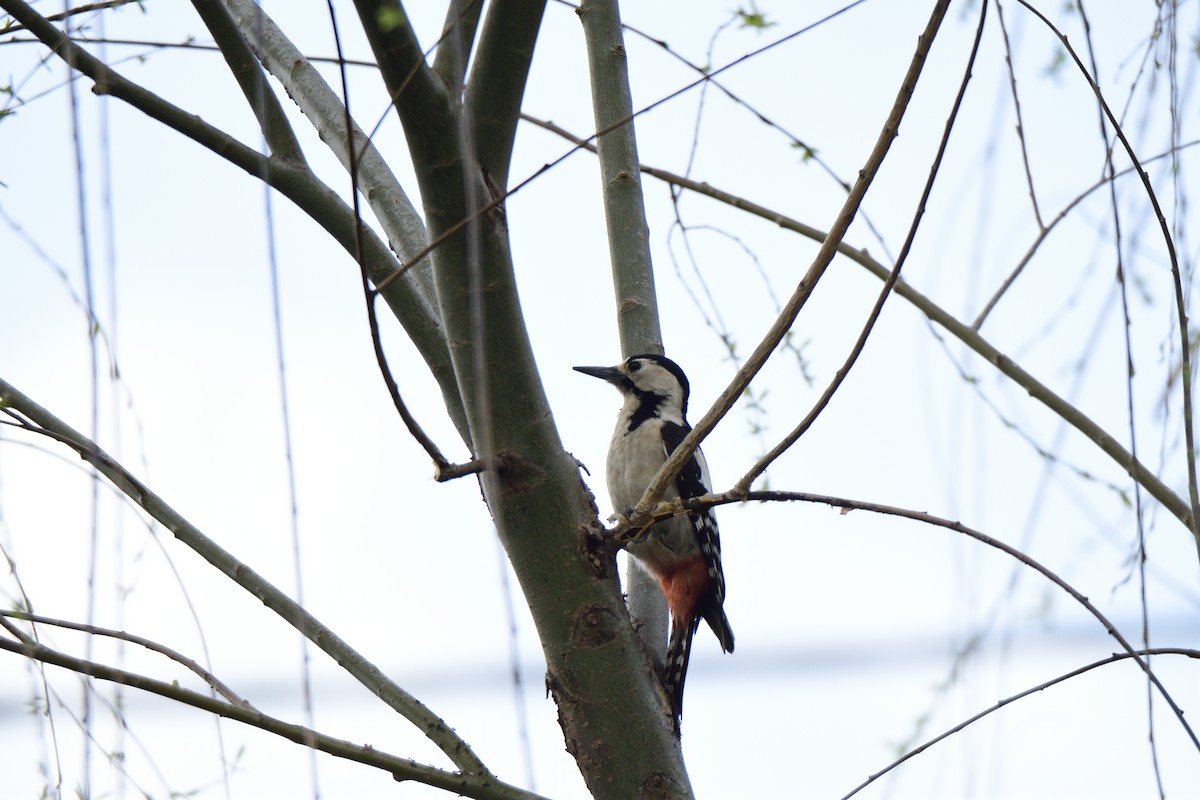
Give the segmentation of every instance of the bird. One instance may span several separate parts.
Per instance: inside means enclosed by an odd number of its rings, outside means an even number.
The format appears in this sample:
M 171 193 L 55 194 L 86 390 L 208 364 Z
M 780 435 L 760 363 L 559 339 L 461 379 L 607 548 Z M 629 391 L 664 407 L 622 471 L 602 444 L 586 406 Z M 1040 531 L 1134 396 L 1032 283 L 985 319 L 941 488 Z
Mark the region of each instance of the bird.
M 711 507 L 654 523 L 641 538 L 627 543 L 626 550 L 658 580 L 670 611 L 671 627 L 662 677 L 677 725 L 682 716 L 683 691 L 693 639 L 702 619 L 708 623 L 724 652 L 734 652 L 734 636 L 724 611 L 725 587 L 718 527 Z M 575 371 L 610 382 L 624 397 L 607 454 L 606 483 L 614 508 L 629 515 L 658 471 L 691 430 L 686 418 L 690 387 L 685 373 L 673 360 L 657 354 L 637 354 L 612 367 L 575 366 Z M 688 499 L 711 493 L 712 486 L 707 464 L 701 451 L 697 448 L 664 494 L 663 500 Z

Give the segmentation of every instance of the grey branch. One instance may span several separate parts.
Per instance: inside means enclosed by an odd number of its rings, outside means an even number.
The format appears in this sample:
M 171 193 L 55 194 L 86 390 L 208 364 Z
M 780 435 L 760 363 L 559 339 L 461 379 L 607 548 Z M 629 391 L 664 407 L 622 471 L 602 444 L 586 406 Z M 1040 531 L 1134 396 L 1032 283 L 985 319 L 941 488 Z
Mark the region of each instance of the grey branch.
M 463 796 L 485 800 L 546 800 L 540 796 L 505 783 L 487 774 L 454 773 L 383 752 L 370 745 L 360 745 L 271 717 L 251 708 L 218 700 L 207 695 L 138 674 L 77 658 L 32 642 L 15 642 L 0 638 L 0 648 L 43 663 L 56 665 L 82 674 L 132 687 L 237 721 L 332 755 L 387 771 L 398 781 L 412 780 Z
M 185 667 L 197 675 L 215 691 L 232 704 L 251 710 L 255 710 L 252 704 L 241 697 L 209 671 L 192 659 L 166 646 L 140 636 L 121 631 L 18 611 L 0 611 L 0 616 L 51 626 L 80 631 L 93 635 L 113 638 L 132 643 L 161 654 Z M 31 642 L 22 637 L 22 641 Z
M 735 490 L 686 500 L 678 499 L 658 504 L 642 521 L 621 523 L 612 533 L 618 542 L 624 542 L 638 535 L 644 528 L 661 520 L 698 510 L 731 503 L 758 501 L 808 502 L 827 505 L 848 511 L 859 510 L 903 518 L 954 531 L 1001 551 L 1038 572 L 1065 592 L 1087 610 L 1136 662 L 1170 707 L 1195 747 L 1200 752 L 1200 740 L 1184 717 L 1184 713 L 1150 667 L 1111 621 L 1085 596 L 1054 572 L 1023 552 L 1001 541 L 961 523 L 927 513 L 883 504 L 802 492 L 774 491 L 756 491 L 742 493 Z
M 489 775 L 487 769 L 466 743 L 442 720 L 292 599 L 202 533 L 139 481 L 121 465 L 89 439 L 70 427 L 0 378 L 0 405 L 18 413 L 30 431 L 44 434 L 70 447 L 138 505 L 172 532 L 178 540 L 192 549 L 220 571 L 262 602 L 330 656 L 350 674 L 392 708 L 414 724 L 463 771 L 479 775 Z

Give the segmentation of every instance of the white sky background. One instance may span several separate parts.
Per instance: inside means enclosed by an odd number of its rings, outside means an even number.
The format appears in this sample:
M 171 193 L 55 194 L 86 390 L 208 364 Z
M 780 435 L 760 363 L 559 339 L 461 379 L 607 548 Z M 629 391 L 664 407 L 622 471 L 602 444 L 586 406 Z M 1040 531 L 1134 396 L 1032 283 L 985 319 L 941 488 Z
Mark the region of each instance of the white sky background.
M 840 797 L 900 752 L 1008 696 L 1115 652 L 1119 646 L 1068 596 L 1000 553 L 941 529 L 824 507 L 776 506 L 720 509 L 736 655 L 722 656 L 702 631 L 690 675 L 683 744 L 700 797 Z M 513 603 L 536 790 L 557 798 L 585 794 L 542 686 L 543 658 L 521 595 L 504 595 L 501 554 L 474 481 L 435 484 L 428 461 L 397 420 L 371 353 L 357 271 L 350 257 L 281 197 L 274 206 L 306 606 L 456 728 L 503 780 L 528 786 L 514 704 L 505 603 Z M 262 188 L 255 180 L 126 105 L 94 98 L 85 79 L 79 86 L 89 229 L 100 318 L 115 341 L 122 382 L 102 387 L 100 442 L 206 534 L 290 593 L 295 589 Z M 961 345 L 941 346 L 918 311 L 892 297 L 853 373 L 810 433 L 769 471 L 770 486 L 890 503 L 953 518 L 1023 549 L 1085 593 L 1134 642 L 1140 631 L 1133 514 L 1108 483 L 1132 491 L 1118 466 Z M 0 46 L 0 74 L 25 102 L 0 127 L 0 375 L 81 431 L 90 427 L 88 328 L 75 296 L 83 291 L 72 138 L 63 66 L 30 44 Z M 861 797 L 1154 797 L 1144 678 L 1128 663 L 1108 667 L 1014 704 L 910 761 Z M 587 464 L 604 514 L 603 460 L 618 396 L 569 368 L 619 359 L 596 160 L 578 152 L 507 202 L 516 268 L 535 352 L 565 446 Z M 172 564 L 197 610 L 214 672 L 266 712 L 302 723 L 297 634 L 180 544 L 153 533 L 105 487 L 101 489 L 96 623 L 144 635 L 200 659 L 203 647 Z M 1036 237 L 1017 139 L 998 19 L 993 5 L 971 87 L 904 278 L 964 319 L 971 320 Z M 982 329 L 993 343 L 1127 444 L 1125 357 L 1107 191 L 1100 191 L 1062 222 Z M 723 84 L 807 143 L 847 181 L 863 166 L 926 20 L 928 5 L 875 0 L 721 75 Z M 0 429 L 0 540 L 18 567 L 0 581 L 6 607 L 18 599 L 17 577 L 39 613 L 81 621 L 86 615 L 91 487 L 76 458 L 43 441 Z M 838 258 L 796 324 L 815 384 L 803 382 L 793 356 L 777 354 L 760 378 L 765 418 L 740 405 L 704 445 L 718 489 L 726 488 L 805 414 L 846 356 L 881 285 L 856 264 Z M 1029 13 L 1005 3 L 1037 196 L 1047 220 L 1099 178 L 1104 158 L 1091 93 L 1070 64 L 1050 77 L 1056 43 Z M 1179 492 L 1185 491 L 1178 388 L 1164 419 L 1161 390 L 1178 350 L 1166 249 L 1135 178 L 1118 183 L 1131 292 L 1139 453 Z M 814 243 L 691 194 L 680 204 L 689 225 L 712 225 L 740 239 L 757 261 L 720 232 L 695 231 L 692 252 L 739 352 L 746 355 L 774 317 L 766 286 L 785 299 L 817 249 Z M 826 229 L 845 193 L 780 134 L 710 89 L 692 176 Z M 979 4 L 952 8 L 890 155 L 863 206 L 893 254 L 901 246 L 970 50 Z M 193 790 L 222 798 L 217 727 L 205 714 L 125 691 L 127 796 Z M 693 265 L 685 262 L 665 186 L 644 178 L 666 350 L 689 371 L 696 419 L 736 370 L 687 291 L 704 296 Z M 1136 87 L 1126 129 L 1143 158 L 1169 147 L 1167 72 L 1143 65 L 1155 4 L 1088 3 L 1103 85 L 1118 109 Z M 251 144 L 260 137 L 222 58 L 210 51 L 109 47 L 120 72 Z M 1196 647 L 1200 641 L 1197 548 L 1179 523 L 1146 499 L 1151 644 Z M 593 130 L 581 28 L 571 9 L 550 3 L 523 108 L 585 136 Z M 24 661 L 0 656 L 0 768 L 6 797 L 34 797 L 55 773 L 46 721 L 27 710 L 40 685 Z M 442 755 L 317 651 L 315 718 L 321 731 L 443 766 Z M 220 726 L 233 797 L 311 797 L 307 751 L 228 722 Z M 732 3 L 628 3 L 623 18 L 699 64 Z M 637 119 L 642 161 L 683 173 L 701 96 L 697 88 Z M 391 365 L 413 414 L 453 458 L 465 455 L 424 369 L 394 323 L 384 330 Z M 175 43 L 205 31 L 188 3 L 152 3 L 105 16 L 108 36 Z M 413 195 L 398 123 L 372 70 L 351 69 L 352 110 L 365 128 L 386 117 L 376 141 Z M 1154 732 L 1167 796 L 1191 797 L 1200 783 L 1200 756 L 1157 697 Z M 762 33 L 731 27 L 718 38 L 711 63 L 718 66 L 829 13 L 835 3 L 761 4 L 776 26 Z M 696 78 L 660 48 L 627 34 L 635 107 L 644 107 Z M 318 765 L 322 798 L 445 795 L 322 756 Z M 50 670 L 64 794 L 81 783 L 80 681 Z M 325 2 L 269 2 L 265 8 L 306 53 L 334 54 Z M 1180 141 L 1196 138 L 1195 2 L 1180 8 Z M 511 173 L 514 184 L 569 148 L 552 134 L 522 125 Z M 1200 714 L 1200 675 L 1194 662 L 1163 657 L 1154 666 L 1190 718 Z M 1186 205 L 1175 215 L 1168 162 L 1151 171 L 1188 266 L 1197 254 Z M 295 113 L 311 162 L 343 194 L 349 180 Z M 107 240 L 99 114 L 108 109 L 114 241 Z M 128 647 L 126 667 L 194 686 L 182 669 Z M 350 2 L 336 3 L 347 55 L 370 58 Z M 424 45 L 437 38 L 443 3 L 409 3 Z M 119 792 L 101 750 L 94 752 L 93 794 Z M 846 240 L 882 258 L 883 248 L 859 219 Z M 1094 477 L 1050 468 L 1022 435 Z M 1081 49 L 1079 17 L 1042 3 Z M 99 711 L 99 748 L 118 747 L 110 715 Z M 81 637 L 43 630 L 48 641 L 82 655 Z M 1195 154 L 1180 156 L 1181 191 L 1191 191 Z M 953 656 L 979 635 L 981 649 L 956 670 Z M 115 320 L 105 251 L 116 252 Z M 96 642 L 96 660 L 117 662 L 112 646 Z

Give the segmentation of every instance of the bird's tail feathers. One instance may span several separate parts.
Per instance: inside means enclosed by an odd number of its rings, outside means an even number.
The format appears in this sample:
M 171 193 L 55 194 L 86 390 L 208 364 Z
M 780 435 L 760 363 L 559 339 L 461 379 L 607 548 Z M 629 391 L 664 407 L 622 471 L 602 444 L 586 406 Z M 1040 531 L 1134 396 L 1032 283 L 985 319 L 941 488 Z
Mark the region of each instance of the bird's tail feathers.
M 721 605 L 711 601 L 706 603 L 702 602 L 699 611 L 702 616 L 718 639 L 723 652 L 730 653 L 734 652 L 734 637 L 728 620 Z
M 692 642 L 698 621 L 682 624 L 673 620 L 665 661 L 665 683 L 676 720 L 681 719 L 684 685 L 689 662 Z

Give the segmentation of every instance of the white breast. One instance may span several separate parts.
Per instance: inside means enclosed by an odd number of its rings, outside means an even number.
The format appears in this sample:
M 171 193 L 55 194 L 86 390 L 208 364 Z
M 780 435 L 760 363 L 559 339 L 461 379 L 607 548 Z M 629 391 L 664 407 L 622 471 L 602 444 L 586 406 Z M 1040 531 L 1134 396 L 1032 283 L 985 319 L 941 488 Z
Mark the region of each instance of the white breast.
M 616 513 L 625 514 L 637 504 L 650 482 L 668 457 L 659 430 L 662 424 L 661 420 L 654 419 L 646 421 L 633 433 L 629 433 L 627 417 L 619 421 L 611 441 L 606 464 L 606 476 L 610 496 Z M 697 549 L 695 534 L 690 519 L 685 516 L 657 523 L 645 541 L 631 544 L 626 548 L 655 574 L 672 567 Z M 679 496 L 678 490 L 671 484 L 664 493 L 664 499 L 669 500 Z

